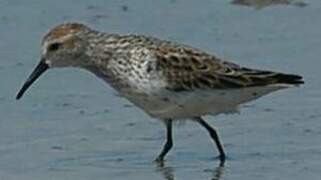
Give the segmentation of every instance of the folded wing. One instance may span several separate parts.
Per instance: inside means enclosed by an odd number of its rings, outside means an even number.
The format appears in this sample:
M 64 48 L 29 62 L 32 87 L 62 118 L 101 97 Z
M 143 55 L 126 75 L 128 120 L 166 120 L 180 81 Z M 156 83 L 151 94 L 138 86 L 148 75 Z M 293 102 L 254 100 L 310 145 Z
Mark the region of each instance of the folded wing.
M 161 48 L 156 51 L 156 68 L 166 79 L 168 83 L 167 89 L 175 91 L 188 91 L 194 89 L 221 89 L 242 88 L 260 86 L 265 86 L 278 84 L 283 85 L 298 85 L 304 83 L 302 77 L 298 75 L 280 73 L 269 71 L 246 68 L 230 62 L 224 61 L 193 48 L 185 47 L 173 47 L 174 49 L 163 49 Z

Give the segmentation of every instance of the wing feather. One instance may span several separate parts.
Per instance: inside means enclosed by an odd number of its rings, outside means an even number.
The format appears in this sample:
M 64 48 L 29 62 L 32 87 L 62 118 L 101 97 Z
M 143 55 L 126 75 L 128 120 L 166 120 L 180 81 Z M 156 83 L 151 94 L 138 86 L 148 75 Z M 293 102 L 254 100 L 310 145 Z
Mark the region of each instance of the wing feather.
M 303 83 L 301 76 L 278 73 L 270 71 L 260 70 L 243 67 L 231 62 L 225 61 L 194 48 L 186 46 L 170 46 L 161 46 L 155 49 L 157 69 L 164 75 L 168 84 L 167 89 L 175 91 L 189 91 L 195 89 L 226 89 L 241 88 L 257 86 L 263 86 L 280 83 L 291 84 L 299 84 Z

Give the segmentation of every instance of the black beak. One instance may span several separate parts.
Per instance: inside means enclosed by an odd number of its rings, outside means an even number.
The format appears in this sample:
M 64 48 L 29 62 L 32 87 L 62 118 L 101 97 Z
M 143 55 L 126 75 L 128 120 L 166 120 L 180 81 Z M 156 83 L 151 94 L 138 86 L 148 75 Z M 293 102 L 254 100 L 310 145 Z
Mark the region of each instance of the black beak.
M 33 82 L 37 80 L 38 77 L 42 74 L 49 68 L 48 63 L 47 65 L 43 59 L 40 62 L 33 71 L 28 78 L 18 93 L 16 97 L 17 100 L 21 98 L 26 90 L 31 86 Z

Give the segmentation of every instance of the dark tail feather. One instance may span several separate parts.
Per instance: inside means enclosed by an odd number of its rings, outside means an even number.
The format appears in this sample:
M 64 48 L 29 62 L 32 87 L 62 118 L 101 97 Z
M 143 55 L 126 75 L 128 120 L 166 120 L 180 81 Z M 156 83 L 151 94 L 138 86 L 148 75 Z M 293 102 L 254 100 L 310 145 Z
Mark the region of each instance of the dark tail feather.
M 303 84 L 304 82 L 302 76 L 291 74 L 284 74 L 280 73 L 275 75 L 274 74 L 273 78 L 276 82 L 274 83 L 287 84 L 291 84 L 296 85 Z

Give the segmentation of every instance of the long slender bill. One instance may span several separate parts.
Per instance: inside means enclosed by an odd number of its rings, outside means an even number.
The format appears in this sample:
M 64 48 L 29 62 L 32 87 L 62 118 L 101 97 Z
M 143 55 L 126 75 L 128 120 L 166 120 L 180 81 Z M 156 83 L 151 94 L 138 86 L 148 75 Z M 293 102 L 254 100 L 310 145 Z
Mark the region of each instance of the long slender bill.
M 32 84 L 32 83 L 36 81 L 40 75 L 44 73 L 49 67 L 45 62 L 46 61 L 42 60 L 40 62 L 33 71 L 28 78 L 18 93 L 16 97 L 17 100 L 21 98 L 25 92 Z

